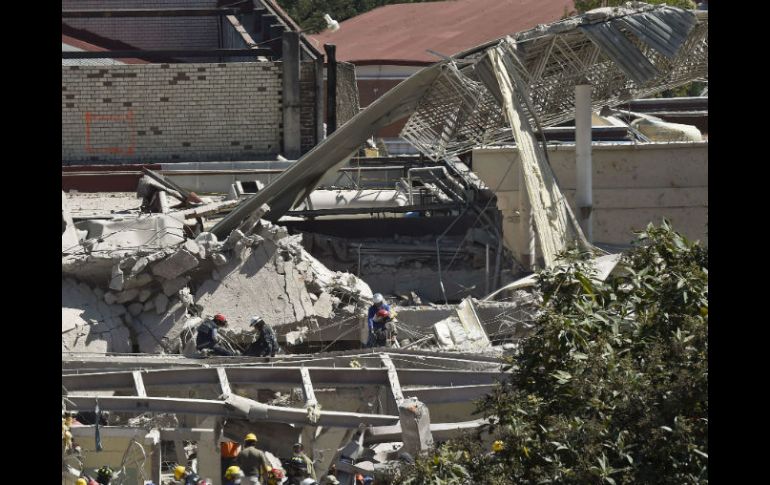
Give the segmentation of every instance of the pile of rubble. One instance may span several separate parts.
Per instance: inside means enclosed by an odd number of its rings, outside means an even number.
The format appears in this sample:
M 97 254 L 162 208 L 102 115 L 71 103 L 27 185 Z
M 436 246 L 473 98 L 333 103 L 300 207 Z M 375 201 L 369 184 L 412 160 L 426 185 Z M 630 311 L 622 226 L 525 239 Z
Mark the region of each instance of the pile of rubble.
M 302 248 L 301 237 L 288 235 L 285 229 L 258 218 L 265 212 L 261 211 L 220 243 L 212 233 L 203 232 L 194 239 L 185 237 L 183 223 L 170 214 L 151 214 L 107 220 L 89 220 L 77 224 L 77 234 L 70 233 L 70 245 L 62 258 L 62 347 L 63 351 L 170 353 L 180 352 L 191 335 L 187 331 L 207 316 L 218 312 L 227 315 L 232 335 L 247 331 L 250 316 L 259 314 L 274 326 L 279 335 L 305 328 L 313 329 L 335 319 L 361 314 L 370 301 L 372 293 L 367 284 L 350 274 L 330 271 Z

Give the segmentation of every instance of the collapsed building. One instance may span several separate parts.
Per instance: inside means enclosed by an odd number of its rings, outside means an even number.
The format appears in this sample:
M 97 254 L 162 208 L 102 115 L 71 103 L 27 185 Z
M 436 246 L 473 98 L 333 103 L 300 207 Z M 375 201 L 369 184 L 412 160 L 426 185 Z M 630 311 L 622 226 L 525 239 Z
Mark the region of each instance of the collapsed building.
M 503 376 L 498 357 L 534 329 L 539 297 L 530 291 L 534 278 L 515 281 L 516 274 L 537 267 L 558 265 L 560 250 L 575 246 L 602 256 L 590 237 L 592 200 L 579 187 L 576 215 L 567 203 L 539 140 L 547 127 L 589 112 L 595 109 L 661 91 L 707 75 L 707 13 L 635 4 L 621 8 L 601 9 L 485 44 L 423 69 L 387 93 L 266 183 L 255 183 L 253 189 L 234 182 L 229 200 L 201 197 L 148 169 L 139 182 L 143 210 L 74 219 L 69 207 L 75 199 L 63 193 L 62 236 L 62 305 L 63 411 L 96 412 L 94 423 L 69 428 L 86 454 L 66 456 L 62 482 L 71 483 L 79 470 L 98 466 L 100 441 L 114 440 L 112 463 L 121 470 L 124 484 L 147 478 L 159 483 L 168 461 L 192 463 L 216 484 L 221 479 L 220 441 L 237 441 L 255 427 L 272 456 L 286 457 L 290 443 L 301 441 L 321 472 L 335 463 L 341 483 L 350 483 L 354 473 L 388 474 L 402 452 L 416 453 L 483 423 L 471 418 L 473 403 Z M 338 174 L 373 131 L 400 118 L 408 118 L 402 135 L 433 163 L 401 176 L 402 190 L 375 193 L 368 201 L 337 186 L 316 190 L 325 178 Z M 288 352 L 273 359 L 227 358 L 199 359 L 190 345 L 197 324 L 215 312 L 225 312 L 234 324 L 227 337 L 235 348 L 245 343 L 248 317 L 259 313 L 275 327 Z M 405 294 L 397 315 L 406 337 L 399 348 L 359 349 L 366 333 L 365 311 L 373 297 L 371 284 L 391 286 L 393 295 Z M 483 179 L 458 158 L 476 147 L 514 139 L 519 160 Z M 456 291 L 463 283 L 446 269 L 459 257 L 476 273 L 472 291 Z M 411 295 L 423 265 L 435 265 L 434 291 Z M 516 204 L 498 192 L 511 169 L 519 173 Z M 396 245 L 380 241 L 377 231 L 401 231 L 410 223 L 415 229 Z M 442 216 L 459 225 L 467 215 L 472 221 L 456 234 L 436 222 Z M 615 255 L 596 258 L 604 277 L 618 259 Z M 392 277 L 403 284 L 388 283 L 383 258 L 393 261 Z M 386 223 L 373 215 L 382 212 L 404 215 Z M 577 100 L 575 86 L 590 86 L 587 97 Z M 378 248 L 361 263 L 363 246 Z M 359 239 L 333 237 L 357 230 Z M 98 418 L 104 411 L 111 414 L 102 429 Z M 444 227 L 440 235 L 416 228 Z M 492 291 L 488 299 L 463 298 Z M 178 199 L 181 207 L 169 208 L 170 198 Z M 586 157 L 578 153 L 579 170 Z M 507 301 L 492 301 L 502 293 Z

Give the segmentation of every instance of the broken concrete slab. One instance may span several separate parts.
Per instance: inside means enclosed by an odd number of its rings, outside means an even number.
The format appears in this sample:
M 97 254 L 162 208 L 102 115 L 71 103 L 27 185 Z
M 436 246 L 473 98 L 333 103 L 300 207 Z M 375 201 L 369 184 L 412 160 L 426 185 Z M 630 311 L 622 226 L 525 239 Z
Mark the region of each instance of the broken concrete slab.
M 152 276 L 146 273 L 141 273 L 126 279 L 123 286 L 125 290 L 129 289 L 138 288 L 146 285 L 152 282 L 153 280 Z
M 180 249 L 170 256 L 154 265 L 151 270 L 154 275 L 162 277 L 168 280 L 172 280 L 184 273 L 198 266 L 199 260 L 191 253 L 184 249 Z
M 94 241 L 92 248 L 93 252 L 120 250 L 135 252 L 135 248 L 161 248 L 177 246 L 185 240 L 182 222 L 170 216 L 159 214 L 155 214 L 139 218 L 133 217 L 121 219 L 104 220 L 100 219 L 91 219 L 77 223 L 76 228 L 88 231 L 87 239 Z

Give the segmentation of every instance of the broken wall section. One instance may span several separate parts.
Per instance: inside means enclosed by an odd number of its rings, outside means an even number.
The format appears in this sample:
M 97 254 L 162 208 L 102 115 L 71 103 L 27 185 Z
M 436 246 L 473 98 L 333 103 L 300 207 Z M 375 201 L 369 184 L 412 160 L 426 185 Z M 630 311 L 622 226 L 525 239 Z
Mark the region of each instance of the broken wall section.
M 203 233 L 195 240 L 188 239 L 179 245 L 150 252 L 138 251 L 132 254 L 69 256 L 63 259 L 62 310 L 62 347 L 67 351 L 178 353 L 193 336 L 193 331 L 203 318 L 219 313 L 226 314 L 230 323 L 226 336 L 235 337 L 250 330 L 249 322 L 252 315 L 260 315 L 274 327 L 279 336 L 302 327 L 317 328 L 324 323 L 362 313 L 371 300 L 372 293 L 368 285 L 354 276 L 329 270 L 304 250 L 298 236 L 290 237 L 284 228 L 261 220 L 247 235 L 239 230 L 233 231 L 226 241 L 220 242 L 211 234 Z

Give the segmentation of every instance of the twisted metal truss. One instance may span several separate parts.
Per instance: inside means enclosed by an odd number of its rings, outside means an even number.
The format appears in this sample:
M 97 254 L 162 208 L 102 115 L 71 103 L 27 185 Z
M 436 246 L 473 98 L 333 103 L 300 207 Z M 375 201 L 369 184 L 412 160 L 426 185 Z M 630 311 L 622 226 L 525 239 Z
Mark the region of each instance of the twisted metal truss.
M 613 106 L 634 98 L 645 97 L 708 76 L 708 12 L 687 11 L 669 7 L 638 4 L 633 7 L 619 7 L 574 17 L 517 34 L 457 56 L 442 66 L 442 72 L 423 96 L 400 135 L 433 160 L 447 159 L 475 147 L 512 139 L 488 63 L 487 49 L 492 46 L 504 46 L 506 53 L 506 66 L 514 70 L 525 85 L 519 87 L 520 93 L 531 98 L 531 122 L 539 121 L 541 126 L 551 126 L 574 118 L 574 85 L 589 83 L 592 87 L 592 107 Z

